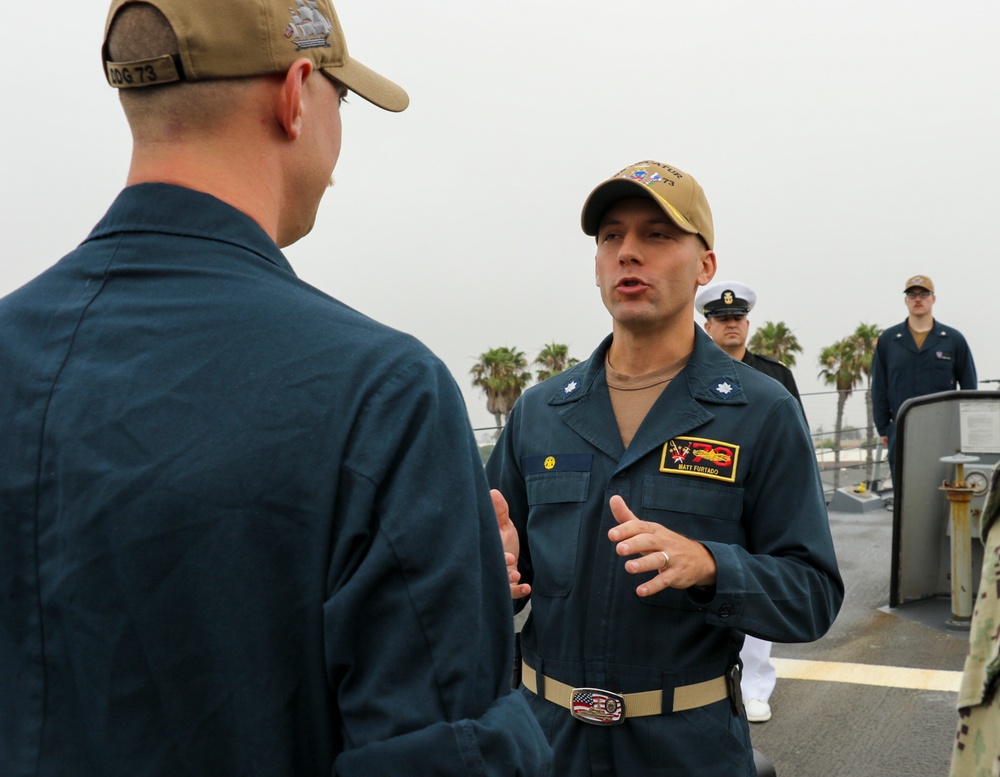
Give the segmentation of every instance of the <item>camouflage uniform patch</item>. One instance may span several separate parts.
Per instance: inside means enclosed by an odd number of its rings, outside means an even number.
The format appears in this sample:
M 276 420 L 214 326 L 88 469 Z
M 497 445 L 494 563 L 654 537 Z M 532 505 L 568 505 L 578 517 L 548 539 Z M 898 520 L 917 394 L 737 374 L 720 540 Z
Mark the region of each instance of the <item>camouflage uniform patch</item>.
M 959 720 L 953 749 L 950 777 L 1000 777 L 1000 695 L 997 690 L 1000 679 L 1000 521 L 996 520 L 1000 512 L 1000 465 L 993 471 L 991 489 L 983 514 L 983 527 L 989 531 L 984 539 L 985 548 L 982 572 L 970 629 L 970 651 L 965 663 L 958 702 Z

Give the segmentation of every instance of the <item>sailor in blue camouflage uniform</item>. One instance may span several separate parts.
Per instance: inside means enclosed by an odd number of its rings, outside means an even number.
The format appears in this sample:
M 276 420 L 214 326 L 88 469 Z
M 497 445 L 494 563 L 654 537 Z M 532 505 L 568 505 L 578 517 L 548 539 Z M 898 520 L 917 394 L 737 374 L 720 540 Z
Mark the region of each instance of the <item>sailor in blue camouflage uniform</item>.
M 595 188 L 583 208 L 583 232 L 597 237 L 596 281 L 613 321 L 613 331 L 588 360 L 526 391 L 515 405 L 487 466 L 507 558 L 512 596 L 519 606 L 530 598 L 531 612 L 523 628 L 523 690 L 554 749 L 556 768 L 565 775 L 730 777 L 755 774 L 748 724 L 739 697 L 738 657 L 744 633 L 783 643 L 821 638 L 833 622 L 844 597 L 813 448 L 797 402 L 775 382 L 724 354 L 693 322 L 695 292 L 716 273 L 712 218 L 703 190 L 688 173 L 650 160 L 630 166 Z

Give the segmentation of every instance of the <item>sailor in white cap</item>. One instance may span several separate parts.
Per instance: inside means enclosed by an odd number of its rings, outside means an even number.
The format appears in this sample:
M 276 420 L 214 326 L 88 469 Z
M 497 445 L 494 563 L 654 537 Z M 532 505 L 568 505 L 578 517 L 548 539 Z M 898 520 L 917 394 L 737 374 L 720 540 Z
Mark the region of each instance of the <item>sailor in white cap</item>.
M 749 324 L 748 315 L 756 303 L 756 292 L 746 284 L 735 281 L 721 281 L 704 286 L 696 297 L 696 308 L 706 317 L 705 329 L 716 344 L 734 358 L 778 380 L 801 403 L 793 376 L 789 369 L 772 357 L 753 354 L 747 348 Z M 744 666 L 741 684 L 748 721 L 754 723 L 765 722 L 771 718 L 769 699 L 776 684 L 776 671 L 770 660 L 771 642 L 747 635 L 740 656 Z
M 748 315 L 756 304 L 757 296 L 753 289 L 746 284 L 736 281 L 722 281 L 709 284 L 702 288 L 695 298 L 695 308 L 706 317 L 705 330 L 719 346 L 735 359 L 743 362 L 777 380 L 802 404 L 792 372 L 779 361 L 769 356 L 751 353 L 747 347 L 749 324 Z
M 732 281 L 722 281 L 709 284 L 702 288 L 697 295 L 695 300 L 696 308 L 706 316 L 748 315 L 756 303 L 756 295 L 753 289 L 743 283 Z

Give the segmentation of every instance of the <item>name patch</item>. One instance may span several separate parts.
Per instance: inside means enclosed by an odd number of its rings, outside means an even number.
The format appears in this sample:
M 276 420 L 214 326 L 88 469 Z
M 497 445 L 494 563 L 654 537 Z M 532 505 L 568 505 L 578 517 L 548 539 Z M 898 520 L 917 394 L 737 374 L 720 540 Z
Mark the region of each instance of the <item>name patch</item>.
M 740 446 L 734 443 L 691 437 L 677 437 L 670 440 L 664 445 L 659 470 L 664 473 L 688 475 L 735 483 Z
M 156 58 L 123 63 L 117 63 L 111 62 L 105 63 L 107 79 L 110 85 L 116 88 L 133 88 L 175 82 L 181 78 L 178 66 L 179 58 L 175 60 L 171 55 L 164 55 Z

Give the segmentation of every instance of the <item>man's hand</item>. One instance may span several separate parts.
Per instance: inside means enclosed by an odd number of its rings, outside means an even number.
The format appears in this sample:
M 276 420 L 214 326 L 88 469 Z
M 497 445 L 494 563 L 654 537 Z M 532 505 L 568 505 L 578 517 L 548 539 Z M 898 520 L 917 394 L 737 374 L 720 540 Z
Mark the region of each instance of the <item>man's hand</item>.
M 717 569 L 714 558 L 703 544 L 689 539 L 657 523 L 641 520 L 630 510 L 621 496 L 615 495 L 609 500 L 612 513 L 619 525 L 609 531 L 609 539 L 616 544 L 616 553 L 621 556 L 640 554 L 641 558 L 627 560 L 625 570 L 631 574 L 654 572 L 655 576 L 637 587 L 636 592 L 641 598 L 669 588 L 685 589 L 697 585 L 714 585 L 717 578 Z
M 505 499 L 497 489 L 491 489 L 491 495 L 496 515 L 505 557 L 512 599 L 522 599 L 532 591 L 529 584 L 518 584 L 521 576 L 517 568 L 519 553 L 519 538 L 516 528 L 511 521 L 509 515 L 509 509 Z

